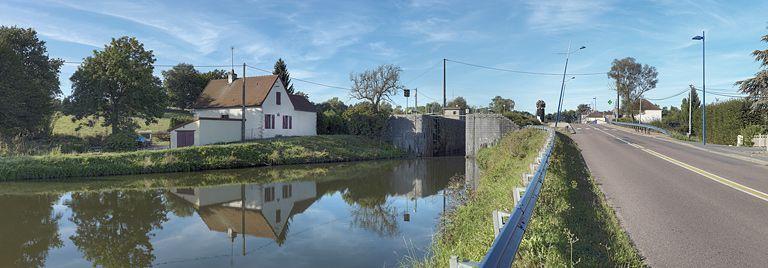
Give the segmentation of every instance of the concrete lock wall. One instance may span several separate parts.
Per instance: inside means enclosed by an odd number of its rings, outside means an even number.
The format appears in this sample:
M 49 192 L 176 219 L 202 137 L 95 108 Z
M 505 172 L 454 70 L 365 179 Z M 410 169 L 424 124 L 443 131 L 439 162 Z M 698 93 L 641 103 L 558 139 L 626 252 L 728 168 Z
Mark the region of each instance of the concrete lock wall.
M 466 145 L 465 145 L 467 157 L 475 157 L 480 149 L 493 145 L 505 134 L 511 131 L 519 130 L 519 127 L 509 119 L 499 114 L 471 114 L 466 116 L 466 135 Z
M 406 151 L 413 156 L 427 157 L 434 156 L 451 156 L 464 155 L 465 137 L 465 126 L 464 121 L 455 119 L 446 118 L 441 116 L 425 115 L 395 115 L 389 119 L 385 136 L 388 142 Z

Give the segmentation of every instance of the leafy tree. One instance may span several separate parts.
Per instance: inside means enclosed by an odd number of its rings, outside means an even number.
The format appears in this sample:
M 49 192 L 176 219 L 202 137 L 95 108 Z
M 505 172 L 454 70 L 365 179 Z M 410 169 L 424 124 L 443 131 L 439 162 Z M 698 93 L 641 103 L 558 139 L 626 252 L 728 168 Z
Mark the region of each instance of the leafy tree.
M 362 102 L 357 104 L 356 104 L 348 109 L 343 113 L 343 117 L 347 123 L 347 127 L 350 134 L 358 135 L 362 135 L 374 137 L 380 137 L 385 130 L 387 121 L 391 114 L 391 109 L 382 109 L 378 113 L 370 102 Z
M 447 107 L 457 107 L 463 109 L 468 109 L 469 107 L 466 100 L 462 97 L 461 96 L 457 97 L 447 103 Z
M 50 134 L 50 127 L 55 107 L 56 97 L 61 94 L 59 87 L 59 71 L 64 61 L 57 59 L 48 58 L 45 42 L 38 39 L 36 31 L 31 28 L 27 29 L 12 27 L 0 26 L 0 103 L 0 135 L 6 135 L 10 136 L 36 134 Z
M 503 98 L 500 96 L 495 96 L 489 105 L 491 111 L 501 114 L 505 112 L 509 112 L 513 110 L 515 105 L 515 102 L 511 99 L 507 99 Z
M 347 124 L 342 115 L 349 108 L 337 96 L 322 103 L 316 104 L 317 118 L 317 128 L 318 134 L 348 134 Z
M 519 126 L 534 125 L 539 125 L 541 124 L 536 118 L 534 115 L 524 111 L 509 111 L 511 112 L 507 112 L 503 113 L 503 115 L 511 120 L 516 124 Z
M 440 103 L 433 101 L 434 102 L 427 103 L 425 106 L 425 112 L 428 113 L 440 113 L 442 106 Z
M 545 122 L 545 109 L 546 105 L 544 101 L 542 100 L 538 100 L 536 103 L 536 107 L 537 109 L 536 114 L 541 122 Z
M 131 131 L 138 127 L 133 118 L 143 119 L 148 124 L 157 122 L 157 118 L 162 116 L 166 105 L 166 95 L 162 89 L 160 80 L 153 75 L 155 59 L 151 50 L 145 50 L 143 45 L 137 39 L 130 37 L 114 39 L 100 51 L 94 51 L 94 55 L 87 58 L 70 79 L 72 81 L 73 93 L 69 98 L 72 108 L 73 120 L 88 119 L 85 125 L 93 125 L 96 119 L 104 118 L 102 125 L 111 127 L 112 134 L 122 130 Z
M 395 65 L 387 64 L 378 66 L 375 69 L 367 70 L 360 74 L 350 73 L 350 79 L 353 84 L 350 93 L 350 97 L 360 100 L 368 101 L 375 113 L 379 113 L 382 109 L 380 108 L 382 101 L 386 102 L 391 96 L 395 95 L 404 88 L 399 79 L 399 75 L 401 71 L 400 67 Z
M 736 82 L 736 85 L 740 86 L 740 91 L 749 95 L 752 102 L 751 107 L 752 111 L 756 112 L 763 111 L 763 112 L 768 111 L 768 70 L 764 69 L 768 66 L 768 49 L 756 50 L 751 53 L 755 57 L 755 61 L 760 62 L 762 70 L 756 73 L 755 77 Z M 768 43 L 768 34 L 761 37 L 761 41 Z
M 577 107 L 577 111 L 581 114 L 585 114 L 591 110 L 590 106 L 587 104 L 579 104 Z
M 195 69 L 193 65 L 181 63 L 168 70 L 162 72 L 163 78 L 163 84 L 168 96 L 170 104 L 178 108 L 187 109 L 191 109 L 209 81 L 216 79 L 224 79 L 227 73 L 223 70 L 215 70 L 204 73 L 202 73 Z
M 274 66 L 273 74 L 278 76 L 282 81 L 283 85 L 286 90 L 288 94 L 294 94 L 295 90 L 293 85 L 291 82 L 290 73 L 288 72 L 286 63 L 281 59 L 283 58 L 279 58 L 276 62 Z
M 0 244 L 0 267 L 45 267 L 48 250 L 61 247 L 63 243 L 60 237 L 58 224 L 62 216 L 60 213 L 54 213 L 53 206 L 60 196 L 51 194 L 31 195 L 0 195 L 0 209 L 6 218 L 0 222 L 0 236 L 3 240 Z
M 113 267 L 150 267 L 155 258 L 150 240 L 154 230 L 162 228 L 162 224 L 167 221 L 167 210 L 163 202 L 163 195 L 161 191 L 113 191 L 111 192 L 95 192 L 73 193 L 70 199 L 64 203 L 73 211 L 69 220 L 77 226 L 76 231 L 69 238 L 82 253 L 84 258 L 92 262 L 94 266 Z
M 611 69 L 608 73 L 608 77 L 614 79 L 614 83 L 611 90 L 616 90 L 618 94 L 624 99 L 623 106 L 634 119 L 634 111 L 630 108 L 637 105 L 638 101 L 643 94 L 655 88 L 658 81 L 657 77 L 658 73 L 655 67 L 638 63 L 633 57 L 627 57 L 620 60 L 616 58 L 612 63 Z

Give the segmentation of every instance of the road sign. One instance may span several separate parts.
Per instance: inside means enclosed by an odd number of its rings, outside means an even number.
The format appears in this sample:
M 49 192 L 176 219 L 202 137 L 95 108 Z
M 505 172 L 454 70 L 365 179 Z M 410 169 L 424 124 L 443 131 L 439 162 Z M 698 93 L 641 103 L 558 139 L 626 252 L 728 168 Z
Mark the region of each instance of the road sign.
M 608 100 L 608 104 L 611 105 L 612 104 L 612 100 Z
M 405 89 L 403 91 L 404 93 L 404 97 L 409 97 L 410 95 L 410 91 L 409 89 Z

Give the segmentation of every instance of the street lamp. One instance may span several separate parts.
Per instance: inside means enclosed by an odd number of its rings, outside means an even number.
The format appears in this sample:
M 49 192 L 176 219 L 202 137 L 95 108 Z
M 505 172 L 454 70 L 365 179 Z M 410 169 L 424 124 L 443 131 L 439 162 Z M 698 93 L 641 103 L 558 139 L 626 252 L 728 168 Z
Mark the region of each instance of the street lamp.
M 706 145 L 706 100 L 705 74 L 705 33 L 706 32 L 702 31 L 702 35 L 693 37 L 692 40 L 702 40 L 702 141 L 703 145 Z
M 578 50 L 572 51 L 571 50 L 571 44 L 569 41 L 568 51 L 564 54 L 566 54 L 565 68 L 564 69 L 563 76 L 561 84 L 561 88 L 559 97 L 557 113 L 555 124 L 555 130 L 557 127 L 558 123 L 560 120 L 561 109 L 565 83 L 566 81 L 567 70 L 569 59 L 570 54 L 574 53 L 586 48 L 585 46 L 581 46 Z M 570 78 L 574 80 L 575 77 Z

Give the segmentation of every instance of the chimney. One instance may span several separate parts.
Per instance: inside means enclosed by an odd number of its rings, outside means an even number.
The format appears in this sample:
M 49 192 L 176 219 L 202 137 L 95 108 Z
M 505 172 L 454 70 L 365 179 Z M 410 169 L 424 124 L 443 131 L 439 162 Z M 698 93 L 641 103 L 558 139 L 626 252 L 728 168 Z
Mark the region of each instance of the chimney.
M 232 84 L 237 78 L 237 76 L 233 68 L 228 74 L 228 84 Z

